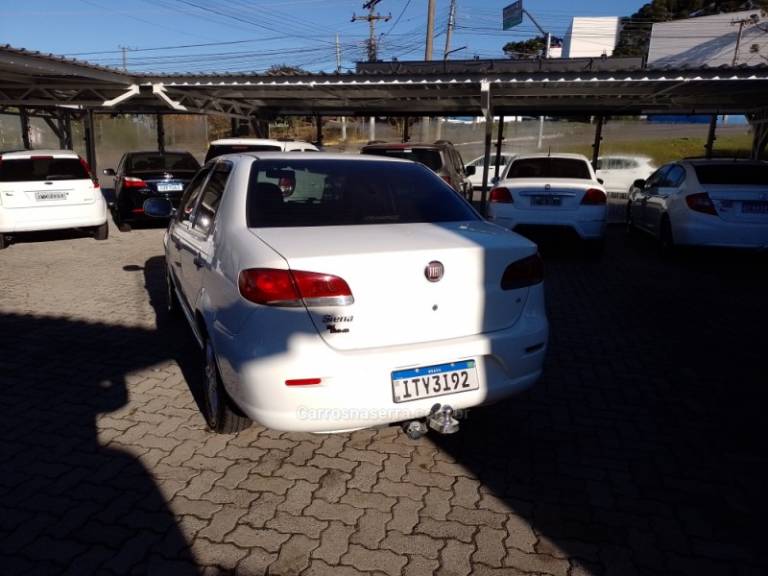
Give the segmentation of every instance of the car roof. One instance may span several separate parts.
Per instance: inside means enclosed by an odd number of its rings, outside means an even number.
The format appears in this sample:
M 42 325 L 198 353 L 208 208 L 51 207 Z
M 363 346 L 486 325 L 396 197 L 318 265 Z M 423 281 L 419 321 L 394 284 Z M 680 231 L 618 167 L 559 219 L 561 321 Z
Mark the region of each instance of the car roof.
M 212 141 L 209 145 L 268 145 L 283 146 L 289 143 L 309 144 L 309 142 L 298 140 L 283 140 L 256 138 L 225 138 Z
M 322 152 L 309 154 L 302 152 L 253 151 L 247 151 L 224 155 L 216 158 L 222 158 L 242 156 L 249 156 L 259 160 L 270 160 L 274 159 L 283 161 L 288 160 L 317 161 L 344 161 L 367 162 L 385 162 L 396 163 L 419 164 L 409 160 L 389 157 L 352 154 Z
M 57 158 L 79 158 L 78 154 L 71 150 L 65 150 L 42 149 L 38 150 L 21 150 L 9 152 L 5 152 L 0 155 L 4 159 L 27 159 L 34 156 L 51 156 Z
M 422 149 L 429 149 L 438 150 L 449 145 L 447 143 L 439 144 L 417 143 L 378 143 L 362 146 L 366 149 L 390 149 L 395 150 L 419 148 Z
M 603 155 L 599 156 L 598 160 L 611 159 L 627 159 L 636 160 L 651 161 L 652 159 L 651 157 L 639 155 L 621 154 L 612 154 L 608 155 Z
M 747 164 L 750 165 L 768 165 L 768 163 L 764 161 L 756 160 L 745 158 L 732 158 L 722 157 L 720 158 L 687 158 L 677 161 L 680 163 L 687 163 L 696 166 L 696 165 L 719 164 L 733 164 L 737 163 L 741 165 Z
M 519 154 L 513 159 L 516 161 L 528 159 L 543 158 L 548 158 L 571 159 L 589 162 L 589 159 L 585 156 L 580 154 L 570 153 L 527 153 L 525 154 Z
M 186 154 L 191 155 L 191 153 L 185 150 L 166 150 L 162 152 L 155 150 L 147 150 L 145 151 L 135 151 L 127 152 L 123 155 L 127 156 L 143 154 Z

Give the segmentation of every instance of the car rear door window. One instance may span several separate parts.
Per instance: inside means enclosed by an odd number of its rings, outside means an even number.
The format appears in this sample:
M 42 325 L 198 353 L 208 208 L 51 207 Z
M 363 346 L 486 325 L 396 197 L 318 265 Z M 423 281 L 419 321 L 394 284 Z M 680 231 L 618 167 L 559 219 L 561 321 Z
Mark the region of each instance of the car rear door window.
M 213 167 L 207 166 L 197 173 L 186 189 L 179 204 L 178 221 L 183 222 L 190 221 L 193 216 L 195 206 L 203 189 L 203 186 Z
M 202 234 L 207 236 L 212 228 L 219 205 L 230 174 L 232 169 L 232 164 L 229 162 L 220 162 L 216 164 L 210 177 L 203 187 L 201 198 L 194 220 L 193 228 Z
M 418 165 L 356 160 L 330 162 L 323 160 L 254 161 L 250 177 L 247 204 L 247 218 L 249 227 L 279 227 L 361 225 L 426 222 L 446 222 L 476 220 L 478 216 L 457 193 L 433 173 Z
M 91 178 L 84 165 L 79 158 L 58 158 L 50 156 L 17 159 L 13 158 L 9 159 L 5 158 L 0 163 L 0 182 L 20 182 L 66 180 L 83 180 Z

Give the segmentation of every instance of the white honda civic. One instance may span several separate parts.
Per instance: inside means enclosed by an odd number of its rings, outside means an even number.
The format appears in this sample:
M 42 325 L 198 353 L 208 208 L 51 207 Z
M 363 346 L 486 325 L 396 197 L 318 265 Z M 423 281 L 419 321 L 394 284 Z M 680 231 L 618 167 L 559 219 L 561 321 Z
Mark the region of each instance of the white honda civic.
M 544 154 L 517 155 L 505 169 L 500 182 L 490 191 L 488 213 L 491 220 L 509 229 L 521 229 L 532 228 L 556 230 L 567 230 L 574 233 L 598 253 L 602 248 L 605 236 L 607 199 L 604 186 L 597 178 L 590 162 L 586 157 L 576 154 Z
M 530 387 L 539 377 L 547 344 L 548 325 L 545 313 L 541 262 L 535 245 L 520 236 L 483 220 L 454 190 L 424 166 L 412 162 L 375 157 L 292 153 L 250 153 L 223 156 L 207 164 L 189 185 L 165 236 L 170 306 L 180 306 L 206 355 L 204 411 L 210 429 L 225 433 L 237 432 L 254 420 L 272 429 L 288 431 L 332 432 L 403 422 L 414 437 L 426 432 L 426 425 L 445 433 L 457 430 L 456 416 L 468 408 L 499 400 Z M 167 217 L 172 208 L 160 198 L 145 202 L 147 214 Z

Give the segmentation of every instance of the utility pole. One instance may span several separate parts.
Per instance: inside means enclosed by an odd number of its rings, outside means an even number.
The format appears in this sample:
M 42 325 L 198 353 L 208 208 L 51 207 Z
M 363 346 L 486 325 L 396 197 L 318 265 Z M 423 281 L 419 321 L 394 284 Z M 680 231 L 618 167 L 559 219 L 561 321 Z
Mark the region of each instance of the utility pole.
M 341 73 L 341 52 L 340 37 L 338 33 L 336 35 L 336 55 L 337 73 Z M 341 116 L 341 127 L 342 133 L 341 138 L 344 143 L 347 139 L 347 129 L 346 116 Z
M 738 24 L 739 27 L 732 65 L 734 68 L 737 64 L 743 31 L 745 26 L 756 25 L 760 21 L 760 17 L 756 14 L 752 14 L 747 18 L 737 20 L 733 20 L 729 23 L 733 26 Z
M 123 71 L 127 71 L 127 55 L 128 47 L 124 46 L 117 46 L 121 49 L 122 53 L 122 67 Z
M 435 0 L 429 0 L 428 7 L 428 19 L 427 24 L 426 39 L 425 60 L 428 61 L 432 60 L 434 36 L 434 26 L 436 5 L 435 4 Z
M 368 62 L 375 62 L 377 59 L 377 44 L 375 30 L 375 23 L 380 20 L 387 22 L 391 19 L 391 14 L 384 16 L 374 12 L 376 6 L 382 0 L 369 0 L 363 4 L 363 8 L 368 10 L 368 14 L 364 16 L 357 16 L 353 13 L 351 22 L 362 21 L 367 21 L 369 24 L 369 37 L 367 50 L 368 54 Z
M 446 39 L 444 51 L 444 60 L 447 60 L 448 55 L 451 53 L 450 46 L 452 37 L 452 33 L 455 27 L 456 21 L 456 0 L 451 0 L 449 12 L 448 22 L 446 35 Z

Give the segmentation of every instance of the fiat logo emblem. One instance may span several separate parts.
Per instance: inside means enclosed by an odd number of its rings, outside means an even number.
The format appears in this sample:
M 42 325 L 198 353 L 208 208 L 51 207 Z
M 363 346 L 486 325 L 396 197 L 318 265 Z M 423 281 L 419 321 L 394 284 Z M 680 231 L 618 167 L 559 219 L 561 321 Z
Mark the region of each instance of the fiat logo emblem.
M 426 267 L 424 271 L 425 276 L 428 281 L 433 282 L 437 282 L 441 280 L 444 274 L 444 267 L 442 263 L 438 261 L 431 261 Z

